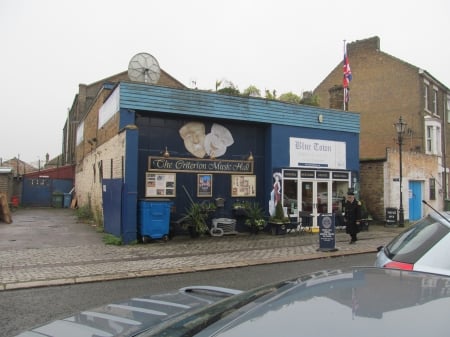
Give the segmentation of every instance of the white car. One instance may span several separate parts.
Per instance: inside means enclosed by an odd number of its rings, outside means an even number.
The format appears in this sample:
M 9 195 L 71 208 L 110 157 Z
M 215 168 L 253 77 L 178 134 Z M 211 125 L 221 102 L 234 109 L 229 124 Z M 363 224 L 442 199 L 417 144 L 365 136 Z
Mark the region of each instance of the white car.
M 379 247 L 377 256 L 375 266 L 380 267 L 429 272 L 450 275 L 450 213 L 434 212 L 423 218 L 413 225 L 401 233 L 385 246 Z

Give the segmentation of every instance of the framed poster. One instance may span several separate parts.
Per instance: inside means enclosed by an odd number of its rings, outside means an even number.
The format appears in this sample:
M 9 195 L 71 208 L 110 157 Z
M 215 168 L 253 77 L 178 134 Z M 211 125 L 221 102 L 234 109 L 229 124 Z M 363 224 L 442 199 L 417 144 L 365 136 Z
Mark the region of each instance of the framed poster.
M 256 197 L 256 175 L 232 175 L 232 184 L 231 193 L 232 197 Z
M 162 173 L 146 172 L 146 178 L 145 197 L 176 197 L 176 173 Z
M 197 174 L 197 197 L 212 197 L 212 174 Z

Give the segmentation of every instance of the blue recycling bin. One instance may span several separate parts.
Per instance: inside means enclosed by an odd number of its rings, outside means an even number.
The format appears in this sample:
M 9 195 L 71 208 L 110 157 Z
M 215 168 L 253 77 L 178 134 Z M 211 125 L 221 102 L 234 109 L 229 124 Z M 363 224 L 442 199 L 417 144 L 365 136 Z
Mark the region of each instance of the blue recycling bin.
M 64 193 L 63 206 L 65 208 L 69 208 L 72 200 L 72 194 L 70 193 Z
M 138 217 L 139 233 L 144 243 L 151 241 L 153 239 L 160 239 L 167 241 L 169 237 L 170 213 L 172 202 L 167 199 L 141 199 L 138 203 Z

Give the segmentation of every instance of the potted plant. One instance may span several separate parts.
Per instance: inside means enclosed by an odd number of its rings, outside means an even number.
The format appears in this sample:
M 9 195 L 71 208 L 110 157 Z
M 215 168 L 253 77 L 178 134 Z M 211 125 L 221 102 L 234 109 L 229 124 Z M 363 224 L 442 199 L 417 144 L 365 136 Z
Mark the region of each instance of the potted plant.
M 265 227 L 266 222 L 264 218 L 264 211 L 257 202 L 251 203 L 250 202 L 245 204 L 246 216 L 245 225 L 249 226 L 250 232 L 251 232 L 256 234 Z
M 233 202 L 232 208 L 234 217 L 246 217 L 247 215 L 247 202 L 237 201 L 234 204 Z
M 281 202 L 277 202 L 274 215 L 269 218 L 269 222 L 271 226 L 272 234 L 276 234 L 277 235 L 286 233 L 286 225 L 290 223 L 290 221 L 289 217 L 286 217 Z
M 186 211 L 184 215 L 183 224 L 183 228 L 188 230 L 191 236 L 192 237 L 196 237 L 209 231 L 209 228 L 207 224 L 207 220 L 210 212 L 212 211 L 211 204 L 192 203 L 190 207 Z

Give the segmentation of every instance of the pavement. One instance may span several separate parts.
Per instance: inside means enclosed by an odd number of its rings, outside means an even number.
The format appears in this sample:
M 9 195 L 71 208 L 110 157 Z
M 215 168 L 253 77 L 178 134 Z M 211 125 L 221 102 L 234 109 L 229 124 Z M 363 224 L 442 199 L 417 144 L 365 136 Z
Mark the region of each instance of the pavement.
M 28 288 L 70 284 L 162 275 L 275 263 L 327 258 L 354 254 L 375 253 L 379 246 L 387 244 L 402 228 L 387 227 L 382 224 L 369 226 L 369 230 L 360 232 L 356 244 L 349 244 L 349 236 L 343 231 L 337 230 L 335 234 L 335 251 L 324 251 L 320 246 L 319 233 L 294 232 L 283 235 L 272 235 L 268 233 L 227 235 L 220 237 L 205 236 L 193 239 L 185 235 L 176 236 L 167 242 L 157 241 L 148 244 L 120 245 L 108 245 L 103 242 L 104 234 L 95 225 L 79 221 L 74 210 L 63 208 L 20 208 L 12 213 L 13 222 L 9 225 L 0 221 L 0 291 Z

